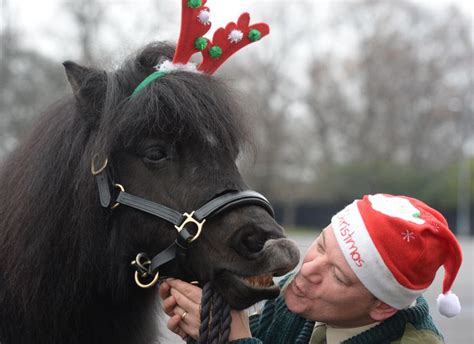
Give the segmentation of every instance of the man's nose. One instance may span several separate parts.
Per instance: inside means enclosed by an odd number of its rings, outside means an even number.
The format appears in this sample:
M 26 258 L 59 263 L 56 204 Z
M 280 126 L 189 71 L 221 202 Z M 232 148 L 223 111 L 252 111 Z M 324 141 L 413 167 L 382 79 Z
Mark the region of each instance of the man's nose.
M 324 255 L 319 255 L 310 261 L 303 263 L 301 269 L 300 268 L 301 273 L 306 279 L 312 283 L 318 284 L 322 282 L 323 277 L 328 269 L 328 264 L 327 260 Z

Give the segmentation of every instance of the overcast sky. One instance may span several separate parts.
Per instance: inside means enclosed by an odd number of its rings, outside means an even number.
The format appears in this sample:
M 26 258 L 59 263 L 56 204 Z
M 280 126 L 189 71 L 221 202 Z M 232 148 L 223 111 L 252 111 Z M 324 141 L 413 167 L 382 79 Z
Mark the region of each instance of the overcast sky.
M 67 28 L 69 19 L 60 9 L 62 5 L 69 0 L 0 0 L 2 4 L 2 10 L 4 14 L 8 10 L 10 17 L 22 34 L 24 44 L 35 46 L 45 54 L 61 60 L 75 53 L 74 47 L 64 47 L 64 42 L 74 38 L 75 32 Z M 108 13 L 113 12 L 123 30 L 134 30 L 133 24 L 139 21 L 150 20 L 154 18 L 135 18 L 139 12 L 146 15 L 148 7 L 155 6 L 157 1 L 162 2 L 164 7 L 175 6 L 179 15 L 179 0 L 103 0 L 107 3 Z M 218 27 L 223 26 L 230 21 L 235 21 L 238 14 L 245 11 L 252 13 L 252 8 L 275 4 L 275 2 L 284 0 L 243 0 L 238 1 L 220 0 L 207 0 L 212 12 L 213 30 Z M 450 4 L 454 4 L 460 8 L 472 18 L 474 18 L 474 0 L 414 0 L 426 6 L 442 9 Z M 318 9 L 322 14 L 327 8 L 329 3 L 333 3 L 339 0 L 314 0 Z M 140 37 L 137 32 L 136 42 L 140 45 L 146 42 L 157 39 L 157 37 Z M 271 25 L 271 18 L 266 18 L 264 13 L 259 13 L 252 18 L 256 21 L 268 21 Z M 311 0 L 285 0 L 291 3 L 302 2 Z M 125 51 L 136 47 L 123 47 Z M 108 40 L 113 42 L 113 36 Z M 2 14 L 0 22 L 4 20 Z M 7 9 L 6 3 L 10 4 Z

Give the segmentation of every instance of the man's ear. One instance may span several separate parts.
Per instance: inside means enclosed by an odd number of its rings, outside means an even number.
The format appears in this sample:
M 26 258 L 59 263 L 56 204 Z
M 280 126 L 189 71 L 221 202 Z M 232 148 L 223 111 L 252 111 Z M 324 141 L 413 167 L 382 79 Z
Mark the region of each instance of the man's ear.
M 379 300 L 376 300 L 376 301 L 370 311 L 369 316 L 375 321 L 380 322 L 393 316 L 398 310 L 394 308 Z
M 98 99 L 103 99 L 106 89 L 107 81 L 105 72 L 94 69 L 81 66 L 71 61 L 65 61 L 63 63 L 68 81 L 79 104 L 83 106 L 92 105 L 98 105 Z

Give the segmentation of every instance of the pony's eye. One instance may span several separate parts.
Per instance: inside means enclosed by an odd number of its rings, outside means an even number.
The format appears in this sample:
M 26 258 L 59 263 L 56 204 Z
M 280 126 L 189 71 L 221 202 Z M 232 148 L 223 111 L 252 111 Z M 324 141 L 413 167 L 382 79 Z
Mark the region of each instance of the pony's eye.
M 159 163 L 167 159 L 167 155 L 161 150 L 157 148 L 152 148 L 145 151 L 143 157 L 143 161 L 147 164 L 154 164 Z

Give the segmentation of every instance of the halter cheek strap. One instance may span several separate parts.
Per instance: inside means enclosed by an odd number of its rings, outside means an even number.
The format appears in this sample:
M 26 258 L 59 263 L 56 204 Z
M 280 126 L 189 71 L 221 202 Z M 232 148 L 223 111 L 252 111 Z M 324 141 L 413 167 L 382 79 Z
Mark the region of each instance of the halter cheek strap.
M 153 215 L 173 224 L 178 234 L 176 240 L 164 250 L 149 260 L 144 253 L 139 253 L 132 264 L 136 269 L 135 280 L 140 287 L 151 287 L 160 279 L 168 277 L 179 277 L 189 280 L 189 276 L 178 276 L 178 263 L 184 261 L 189 244 L 196 240 L 200 235 L 206 220 L 233 208 L 248 205 L 261 206 L 274 218 L 274 213 L 270 204 L 264 196 L 257 192 L 251 190 L 241 191 L 230 191 L 209 201 L 196 210 L 189 213 L 182 213 L 158 203 L 127 193 L 121 185 L 112 183 L 107 172 L 107 159 L 99 169 L 96 168 L 97 155 L 93 157 L 91 171 L 95 178 L 99 193 L 100 202 L 102 207 L 112 209 L 121 204 L 144 212 Z M 148 283 L 142 283 L 139 277 L 144 278 L 152 277 L 152 281 Z M 114 200 L 110 191 L 114 188 L 119 190 Z M 191 226 L 195 226 L 195 231 L 191 230 Z

